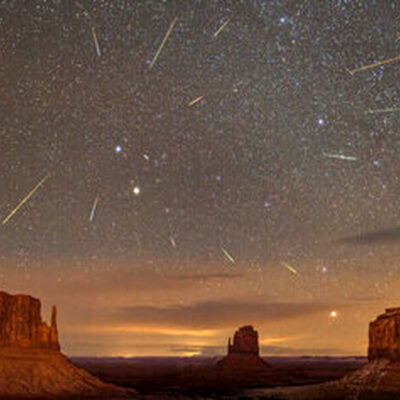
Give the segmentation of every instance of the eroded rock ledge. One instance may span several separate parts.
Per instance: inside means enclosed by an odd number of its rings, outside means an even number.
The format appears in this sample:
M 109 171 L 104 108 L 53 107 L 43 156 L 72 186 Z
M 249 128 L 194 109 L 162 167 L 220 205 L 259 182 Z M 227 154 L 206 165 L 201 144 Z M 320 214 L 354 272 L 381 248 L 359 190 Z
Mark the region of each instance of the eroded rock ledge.
M 378 359 L 387 359 L 393 361 L 400 361 L 400 307 L 394 308 L 387 308 L 384 314 L 379 315 L 376 319 L 369 324 L 369 339 L 368 358 L 370 361 Z

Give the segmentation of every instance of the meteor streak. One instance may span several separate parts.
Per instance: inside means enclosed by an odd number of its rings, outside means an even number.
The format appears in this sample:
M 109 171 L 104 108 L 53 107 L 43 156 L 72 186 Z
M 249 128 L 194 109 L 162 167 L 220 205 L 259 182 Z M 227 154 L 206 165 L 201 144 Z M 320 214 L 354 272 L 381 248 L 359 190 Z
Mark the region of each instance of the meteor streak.
M 397 108 L 393 108 L 375 109 L 369 109 L 365 112 L 368 114 L 384 113 L 395 112 L 400 111 L 400 109 L 398 106 Z
M 235 263 L 235 262 L 234 258 L 230 255 L 228 251 L 222 247 L 221 248 L 222 252 L 223 252 L 227 259 L 233 263 Z
M 47 174 L 31 191 L 14 209 L 7 217 L 3 220 L 2 225 L 5 225 L 13 216 L 22 206 L 24 204 L 27 202 L 40 187 L 49 177 L 51 175 Z
M 285 262 L 282 262 L 282 265 L 288 269 L 292 274 L 297 275 L 298 275 L 298 271 L 293 267 Z
M 195 104 L 203 99 L 203 96 L 200 96 L 196 98 L 187 104 L 189 105 L 187 106 L 191 106 Z
M 149 69 L 152 69 L 167 40 L 171 33 L 177 21 L 177 17 L 175 17 L 171 24 L 160 45 L 152 61 L 149 66 Z
M 400 60 L 400 56 L 396 56 L 396 57 L 390 59 L 384 60 L 360 67 L 349 71 L 350 75 L 354 75 L 354 73 L 359 72 L 372 68 L 389 63 L 391 63 Z
M 92 208 L 90 213 L 89 220 L 91 223 L 93 220 L 96 209 L 98 201 L 98 200 L 97 196 L 94 200 Z
M 214 34 L 214 38 L 218 38 L 217 37 L 222 31 L 229 23 L 231 20 L 231 18 L 228 18 L 219 28 Z
M 96 50 L 97 55 L 100 56 L 101 56 L 101 52 L 99 44 L 95 30 L 94 26 L 93 28 L 92 26 L 92 35 L 94 42 Z
M 337 159 L 351 161 L 357 161 L 357 158 L 353 156 L 348 156 L 340 154 L 329 154 L 324 152 L 323 155 L 328 158 L 332 158 Z

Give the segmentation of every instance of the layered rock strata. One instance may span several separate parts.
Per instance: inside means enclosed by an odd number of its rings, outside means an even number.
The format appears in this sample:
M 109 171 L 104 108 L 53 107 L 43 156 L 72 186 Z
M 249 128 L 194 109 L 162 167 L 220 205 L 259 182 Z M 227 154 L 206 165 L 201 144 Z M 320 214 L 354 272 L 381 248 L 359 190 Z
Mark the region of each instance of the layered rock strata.
M 17 398 L 22 399 L 35 398 L 39 399 L 48 398 L 132 398 L 136 397 L 136 392 L 105 383 L 73 364 L 61 353 L 58 338 L 56 315 L 56 308 L 52 307 L 52 316 L 50 326 L 41 319 L 41 305 L 39 300 L 27 295 L 11 295 L 0 291 L 0 399 Z
M 369 324 L 369 337 L 368 358 L 370 361 L 378 359 L 387 359 L 393 361 L 400 361 L 400 307 L 395 308 L 387 308 L 384 314 L 379 315 L 376 319 Z

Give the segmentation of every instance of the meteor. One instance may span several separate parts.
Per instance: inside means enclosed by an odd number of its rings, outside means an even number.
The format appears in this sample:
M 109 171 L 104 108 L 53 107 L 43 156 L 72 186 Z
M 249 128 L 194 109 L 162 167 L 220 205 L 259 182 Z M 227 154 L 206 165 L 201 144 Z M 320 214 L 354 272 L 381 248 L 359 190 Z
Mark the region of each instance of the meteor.
M 376 109 L 368 109 L 366 112 L 366 114 L 386 113 L 387 113 L 400 111 L 400 108 L 396 107 L 392 108 Z
M 33 195 L 40 187 L 49 177 L 51 175 L 47 174 L 29 193 L 14 209 L 7 217 L 3 220 L 2 225 L 5 225 L 13 216 Z
M 228 251 L 222 247 L 221 248 L 222 252 L 223 252 L 227 259 L 233 263 L 235 263 L 235 262 L 234 258 L 230 255 Z
M 171 33 L 177 21 L 177 16 L 172 22 L 159 47 L 152 61 L 149 66 L 149 69 L 152 69 L 167 40 Z
M 96 50 L 97 55 L 100 56 L 101 56 L 101 52 L 99 44 L 95 30 L 94 26 L 93 28 L 92 26 L 92 35 L 94 42 Z
M 390 59 L 384 60 L 360 67 L 349 71 L 350 75 L 354 75 L 354 73 L 366 70 L 372 68 L 389 63 L 391 63 L 400 60 L 400 56 L 396 56 L 396 57 Z
M 218 38 L 217 37 L 222 31 L 229 23 L 231 20 L 231 18 L 228 18 L 219 28 L 214 34 L 214 38 Z
M 91 223 L 93 220 L 96 209 L 98 201 L 98 200 L 97 196 L 94 200 L 92 208 L 90 213 L 89 220 Z
M 348 156 L 340 154 L 329 154 L 324 152 L 323 155 L 328 158 L 332 158 L 337 159 L 349 161 L 357 161 L 357 158 L 353 156 Z
M 196 98 L 187 104 L 189 105 L 187 106 L 192 106 L 203 99 L 203 96 L 200 96 Z
M 297 275 L 298 275 L 298 271 L 293 267 L 285 262 L 280 263 L 289 270 L 292 274 Z

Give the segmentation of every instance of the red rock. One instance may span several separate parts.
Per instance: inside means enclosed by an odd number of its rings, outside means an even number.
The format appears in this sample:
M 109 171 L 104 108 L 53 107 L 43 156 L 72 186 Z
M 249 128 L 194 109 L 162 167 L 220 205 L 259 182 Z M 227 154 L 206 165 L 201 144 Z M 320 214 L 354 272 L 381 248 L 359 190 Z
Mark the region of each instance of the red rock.
M 259 357 L 258 332 L 251 326 L 244 326 L 234 333 L 233 344 L 231 344 L 231 340 L 229 337 L 228 344 L 228 354 L 251 354 Z
M 394 361 L 400 361 L 400 308 L 388 308 L 384 314 L 378 316 L 376 320 L 371 322 L 369 326 L 369 336 L 368 359 L 371 361 L 377 359 L 386 359 Z
M 10 295 L 4 292 L 0 292 L 0 347 L 7 347 L 34 348 L 45 348 L 59 350 L 58 336 L 56 320 L 56 309 L 53 305 L 52 314 L 52 320 L 51 327 L 41 320 L 41 305 L 39 300 L 27 295 Z
M 84 370 L 75 366 L 60 351 L 56 319 L 56 309 L 53 305 L 50 327 L 42 321 L 40 309 L 41 305 L 39 300 L 27 295 L 10 295 L 0 291 L 0 398 L 61 398 L 83 398 L 87 397 L 96 398 L 135 398 L 137 393 L 133 390 L 124 389 L 111 384 L 104 383 Z
M 226 370 L 232 373 L 241 373 L 252 371 L 256 369 L 261 371 L 270 365 L 259 357 L 258 332 L 251 326 L 243 326 L 236 331 L 233 338 L 233 344 L 231 343 L 231 339 L 228 340 L 228 355 L 218 362 L 217 366 Z

